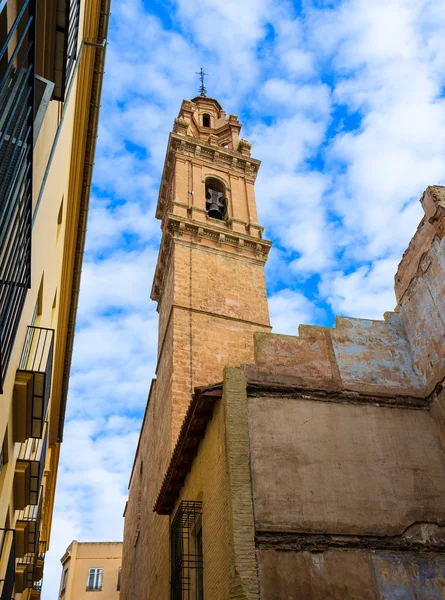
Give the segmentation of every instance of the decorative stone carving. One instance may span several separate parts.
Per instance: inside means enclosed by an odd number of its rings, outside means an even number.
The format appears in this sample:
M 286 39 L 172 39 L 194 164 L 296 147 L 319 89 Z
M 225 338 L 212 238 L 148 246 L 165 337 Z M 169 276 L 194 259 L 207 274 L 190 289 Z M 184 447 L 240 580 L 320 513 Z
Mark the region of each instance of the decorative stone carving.
M 239 141 L 238 148 L 238 152 L 245 156 L 249 156 L 250 158 L 251 152 L 251 145 L 248 141 L 243 138 Z
M 173 131 L 178 134 L 182 135 L 186 135 L 189 125 L 189 121 L 183 117 L 178 117 L 180 118 L 175 118 L 174 122 Z

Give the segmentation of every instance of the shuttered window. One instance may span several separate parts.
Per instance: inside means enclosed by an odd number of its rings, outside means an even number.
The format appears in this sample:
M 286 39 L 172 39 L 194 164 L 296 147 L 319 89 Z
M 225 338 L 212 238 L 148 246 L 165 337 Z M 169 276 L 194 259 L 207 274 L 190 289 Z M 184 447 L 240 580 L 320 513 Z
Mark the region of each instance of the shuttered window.
M 4 2 L 0 17 L 1 23 L 12 23 L 0 51 L 0 387 L 1 391 L 30 280 L 31 250 L 32 182 L 32 158 L 34 145 L 53 90 L 53 83 L 35 76 L 33 63 L 35 42 L 35 0 L 23 0 L 16 3 Z

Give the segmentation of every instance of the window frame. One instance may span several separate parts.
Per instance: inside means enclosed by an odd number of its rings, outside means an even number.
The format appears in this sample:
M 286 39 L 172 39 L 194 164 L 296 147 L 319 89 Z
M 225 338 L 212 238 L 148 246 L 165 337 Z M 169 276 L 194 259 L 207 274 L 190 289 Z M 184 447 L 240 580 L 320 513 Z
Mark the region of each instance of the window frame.
M 103 567 L 90 567 L 88 570 L 87 583 L 86 587 L 86 591 L 101 591 L 103 583 Z M 90 580 L 92 576 L 93 578 L 92 585 L 90 585 Z

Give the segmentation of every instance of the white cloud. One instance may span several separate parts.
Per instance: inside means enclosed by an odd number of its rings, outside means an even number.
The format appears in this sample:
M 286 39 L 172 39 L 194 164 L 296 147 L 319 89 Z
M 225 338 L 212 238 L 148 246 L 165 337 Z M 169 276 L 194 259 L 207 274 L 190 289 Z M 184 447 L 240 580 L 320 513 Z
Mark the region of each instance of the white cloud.
M 397 267 L 398 261 L 393 259 L 383 259 L 374 262 L 371 266 L 363 266 L 348 274 L 337 271 L 325 274 L 319 288 L 321 293 L 331 305 L 335 312 L 340 315 L 372 319 L 382 319 L 384 312 L 391 311 L 395 308 L 396 302 L 392 284 Z
M 269 297 L 269 302 L 270 318 L 273 329 L 273 333 L 293 335 L 298 335 L 298 327 L 302 324 L 315 324 L 315 322 L 323 318 L 323 315 L 302 293 L 288 289 L 284 289 Z

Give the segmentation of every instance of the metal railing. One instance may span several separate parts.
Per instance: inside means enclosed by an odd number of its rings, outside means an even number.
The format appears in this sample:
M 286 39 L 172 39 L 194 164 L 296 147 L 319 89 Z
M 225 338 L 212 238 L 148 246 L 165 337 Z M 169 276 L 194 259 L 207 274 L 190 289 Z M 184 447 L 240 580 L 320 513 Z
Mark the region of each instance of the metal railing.
M 40 488 L 43 476 L 45 466 L 47 447 L 47 422 L 45 422 L 43 437 L 38 439 L 32 438 L 28 438 L 25 442 L 21 443 L 17 462 L 27 462 L 30 466 L 29 505 L 23 510 L 25 511 L 33 509 L 38 505 L 39 501 Z
M 27 332 L 18 370 L 33 373 L 33 392 L 32 397 L 30 437 L 39 438 L 43 436 L 43 425 L 46 414 L 50 393 L 53 361 L 54 341 L 54 330 L 52 329 L 29 326 Z
M 78 57 L 78 36 L 79 30 L 80 0 L 65 0 L 59 5 L 57 28 L 58 41 L 59 45 L 55 52 L 60 52 L 63 56 L 63 64 L 61 65 L 60 74 L 56 75 L 56 84 L 53 97 L 57 100 L 65 101 L 65 96 L 71 80 L 74 74 L 76 61 Z
M 38 552 L 38 559 L 40 560 L 44 560 L 46 554 L 47 546 L 47 542 L 45 541 L 39 541 Z
M 43 501 L 43 486 L 40 491 L 38 505 L 28 505 L 25 509 L 18 511 L 17 522 L 21 521 L 28 523 L 28 541 L 24 556 L 19 558 L 17 562 L 22 565 L 27 565 L 25 587 L 29 588 L 33 588 L 36 578 L 36 571 L 37 561 L 40 557 L 39 553 L 41 550 L 39 535 L 40 537 L 40 526 Z M 45 548 L 46 551 L 46 543 Z
M 11 24 L 0 50 L 0 390 L 1 394 L 6 372 L 30 280 L 31 246 L 33 134 L 35 73 L 35 16 L 36 0 L 20 0 L 16 2 L 2 3 L 2 18 Z
M 79 24 L 80 4 L 80 0 L 66 0 L 69 5 L 68 20 L 67 53 L 66 61 L 65 82 L 65 89 L 68 87 L 73 71 L 76 59 L 77 59 L 78 34 Z
M 0 580 L 0 600 L 11 600 L 15 581 L 15 531 L 8 529 L 0 529 L 0 563 L 4 566 L 6 561 L 6 567 L 2 573 Z

